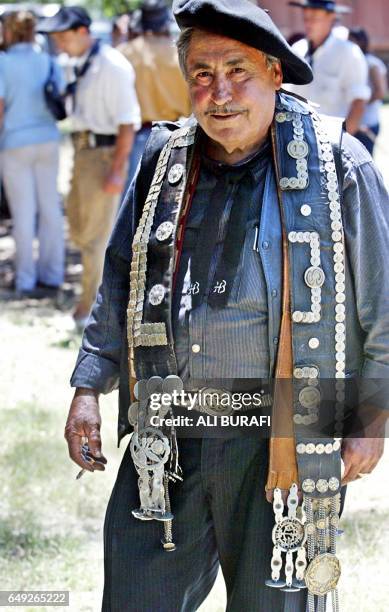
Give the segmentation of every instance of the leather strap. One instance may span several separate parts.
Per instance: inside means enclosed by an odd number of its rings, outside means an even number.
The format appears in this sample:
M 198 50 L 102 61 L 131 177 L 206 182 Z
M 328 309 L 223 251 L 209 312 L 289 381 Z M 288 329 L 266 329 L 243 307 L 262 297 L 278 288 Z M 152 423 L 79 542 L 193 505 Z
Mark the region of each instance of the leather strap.
M 298 472 L 295 447 L 293 420 L 293 363 L 292 330 L 290 300 L 290 281 L 287 237 L 283 228 L 283 263 L 282 312 L 280 336 L 276 365 L 274 395 L 272 415 L 272 431 L 269 443 L 269 464 L 266 491 L 271 490 L 277 487 L 281 489 L 289 489 L 293 483 L 298 483 Z M 275 129 L 273 124 L 271 131 L 274 161 L 277 184 L 279 184 L 279 172 L 275 150 L 276 143 L 275 138 Z M 282 193 L 277 186 L 278 197 L 281 215 L 283 221 Z

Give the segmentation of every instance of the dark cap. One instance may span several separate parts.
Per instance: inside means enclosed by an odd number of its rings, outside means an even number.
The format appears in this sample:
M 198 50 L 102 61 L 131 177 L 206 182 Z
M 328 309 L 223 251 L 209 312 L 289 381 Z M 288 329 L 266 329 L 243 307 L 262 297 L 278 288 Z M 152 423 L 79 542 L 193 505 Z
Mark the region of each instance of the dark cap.
M 352 9 L 346 6 L 342 5 L 337 5 L 335 1 L 331 0 L 303 0 L 299 1 L 291 1 L 287 3 L 292 6 L 296 6 L 302 8 L 309 8 L 326 10 L 328 12 L 332 12 L 340 14 L 344 14 L 352 12 Z
M 192 27 L 204 30 L 234 39 L 280 59 L 283 71 L 285 82 L 301 85 L 309 83 L 313 80 L 312 70 L 308 64 L 294 52 L 266 12 L 252 3 L 248 0 L 174 0 L 173 7 L 173 12 L 180 29 Z
M 159 32 L 167 28 L 168 25 L 171 20 L 171 13 L 164 0 L 145 0 L 141 6 L 141 23 L 143 31 L 148 31 Z
M 68 6 L 64 7 L 61 7 L 57 13 L 51 17 L 42 20 L 36 30 L 41 33 L 48 33 L 63 32 L 69 30 L 75 29 L 82 26 L 89 27 L 91 23 L 91 19 L 90 17 L 84 8 L 76 6 Z

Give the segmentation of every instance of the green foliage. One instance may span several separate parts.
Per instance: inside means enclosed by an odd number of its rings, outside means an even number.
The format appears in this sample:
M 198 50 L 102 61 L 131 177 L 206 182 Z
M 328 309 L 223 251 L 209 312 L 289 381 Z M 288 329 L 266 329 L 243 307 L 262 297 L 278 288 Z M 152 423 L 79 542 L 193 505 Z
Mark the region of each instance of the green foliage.
M 82 0 L 71 2 L 64 0 L 39 0 L 39 4 L 51 4 L 54 2 L 61 5 L 71 4 L 83 6 L 95 17 L 106 17 L 111 18 L 118 15 L 135 10 L 142 4 L 142 0 Z M 20 4 L 20 0 L 9 0 L 9 4 Z M 167 4 L 171 6 L 173 0 L 166 0 Z
M 138 9 L 142 5 L 142 0 L 86 0 L 85 5 L 95 9 L 100 8 L 104 14 L 104 16 L 111 17 L 116 15 L 121 14 Z M 172 0 L 166 0 L 166 2 L 170 7 L 172 4 Z
M 88 3 L 95 4 L 93 5 L 99 4 L 101 9 L 105 16 L 110 17 L 120 14 L 135 10 L 140 6 L 142 0 L 101 0 L 101 2 L 98 0 L 88 0 Z

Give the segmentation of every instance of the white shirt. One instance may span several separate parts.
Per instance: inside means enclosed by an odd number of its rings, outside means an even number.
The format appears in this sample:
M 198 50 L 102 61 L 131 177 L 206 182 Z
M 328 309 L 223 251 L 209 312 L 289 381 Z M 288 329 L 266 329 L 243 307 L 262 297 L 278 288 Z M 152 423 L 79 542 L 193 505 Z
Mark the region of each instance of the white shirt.
M 71 119 L 73 131 L 89 130 L 98 134 L 117 134 L 119 125 L 126 124 L 131 124 L 138 130 L 141 124 L 141 115 L 135 88 L 135 73 L 130 63 L 116 50 L 107 45 L 102 44 L 97 54 L 92 58 L 91 63 L 85 75 L 80 78 L 77 86 L 74 109 Z M 89 52 L 76 62 L 80 66 L 84 63 Z
M 380 116 L 379 118 L 380 109 L 383 103 L 382 100 L 376 100 L 366 106 L 365 112 L 361 122 L 362 126 L 372 127 L 377 125 L 379 122 Z M 386 67 L 382 60 L 375 56 L 371 54 L 366 54 L 365 57 L 367 61 L 369 69 L 370 69 L 376 66 L 383 76 L 386 77 L 387 73 Z
M 370 89 L 368 85 L 368 72 L 367 63 L 359 47 L 349 41 L 340 39 L 331 33 L 324 43 L 312 54 L 312 67 L 314 75 L 314 79 L 310 84 L 301 86 L 287 84 L 286 89 L 304 97 L 320 105 L 319 113 L 346 118 L 350 110 L 352 102 L 356 99 L 368 100 L 370 96 Z M 304 58 L 308 55 L 309 45 L 308 40 L 304 39 L 295 43 L 292 48 L 298 55 Z

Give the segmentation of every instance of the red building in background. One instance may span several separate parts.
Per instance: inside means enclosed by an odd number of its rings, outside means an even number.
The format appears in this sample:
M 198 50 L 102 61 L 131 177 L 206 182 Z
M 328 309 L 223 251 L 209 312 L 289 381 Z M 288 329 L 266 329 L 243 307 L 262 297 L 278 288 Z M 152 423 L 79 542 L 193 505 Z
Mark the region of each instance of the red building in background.
M 389 61 L 389 0 L 338 0 L 339 4 L 351 6 L 353 12 L 350 15 L 340 16 L 339 24 L 348 27 L 352 27 L 359 26 L 365 28 L 369 34 L 371 39 L 371 50 L 382 56 L 385 60 Z M 296 7 L 292 7 L 288 5 L 288 0 L 258 0 L 257 4 L 263 8 L 268 9 L 272 18 L 282 31 L 286 38 L 297 32 L 304 32 L 302 17 L 302 10 Z

